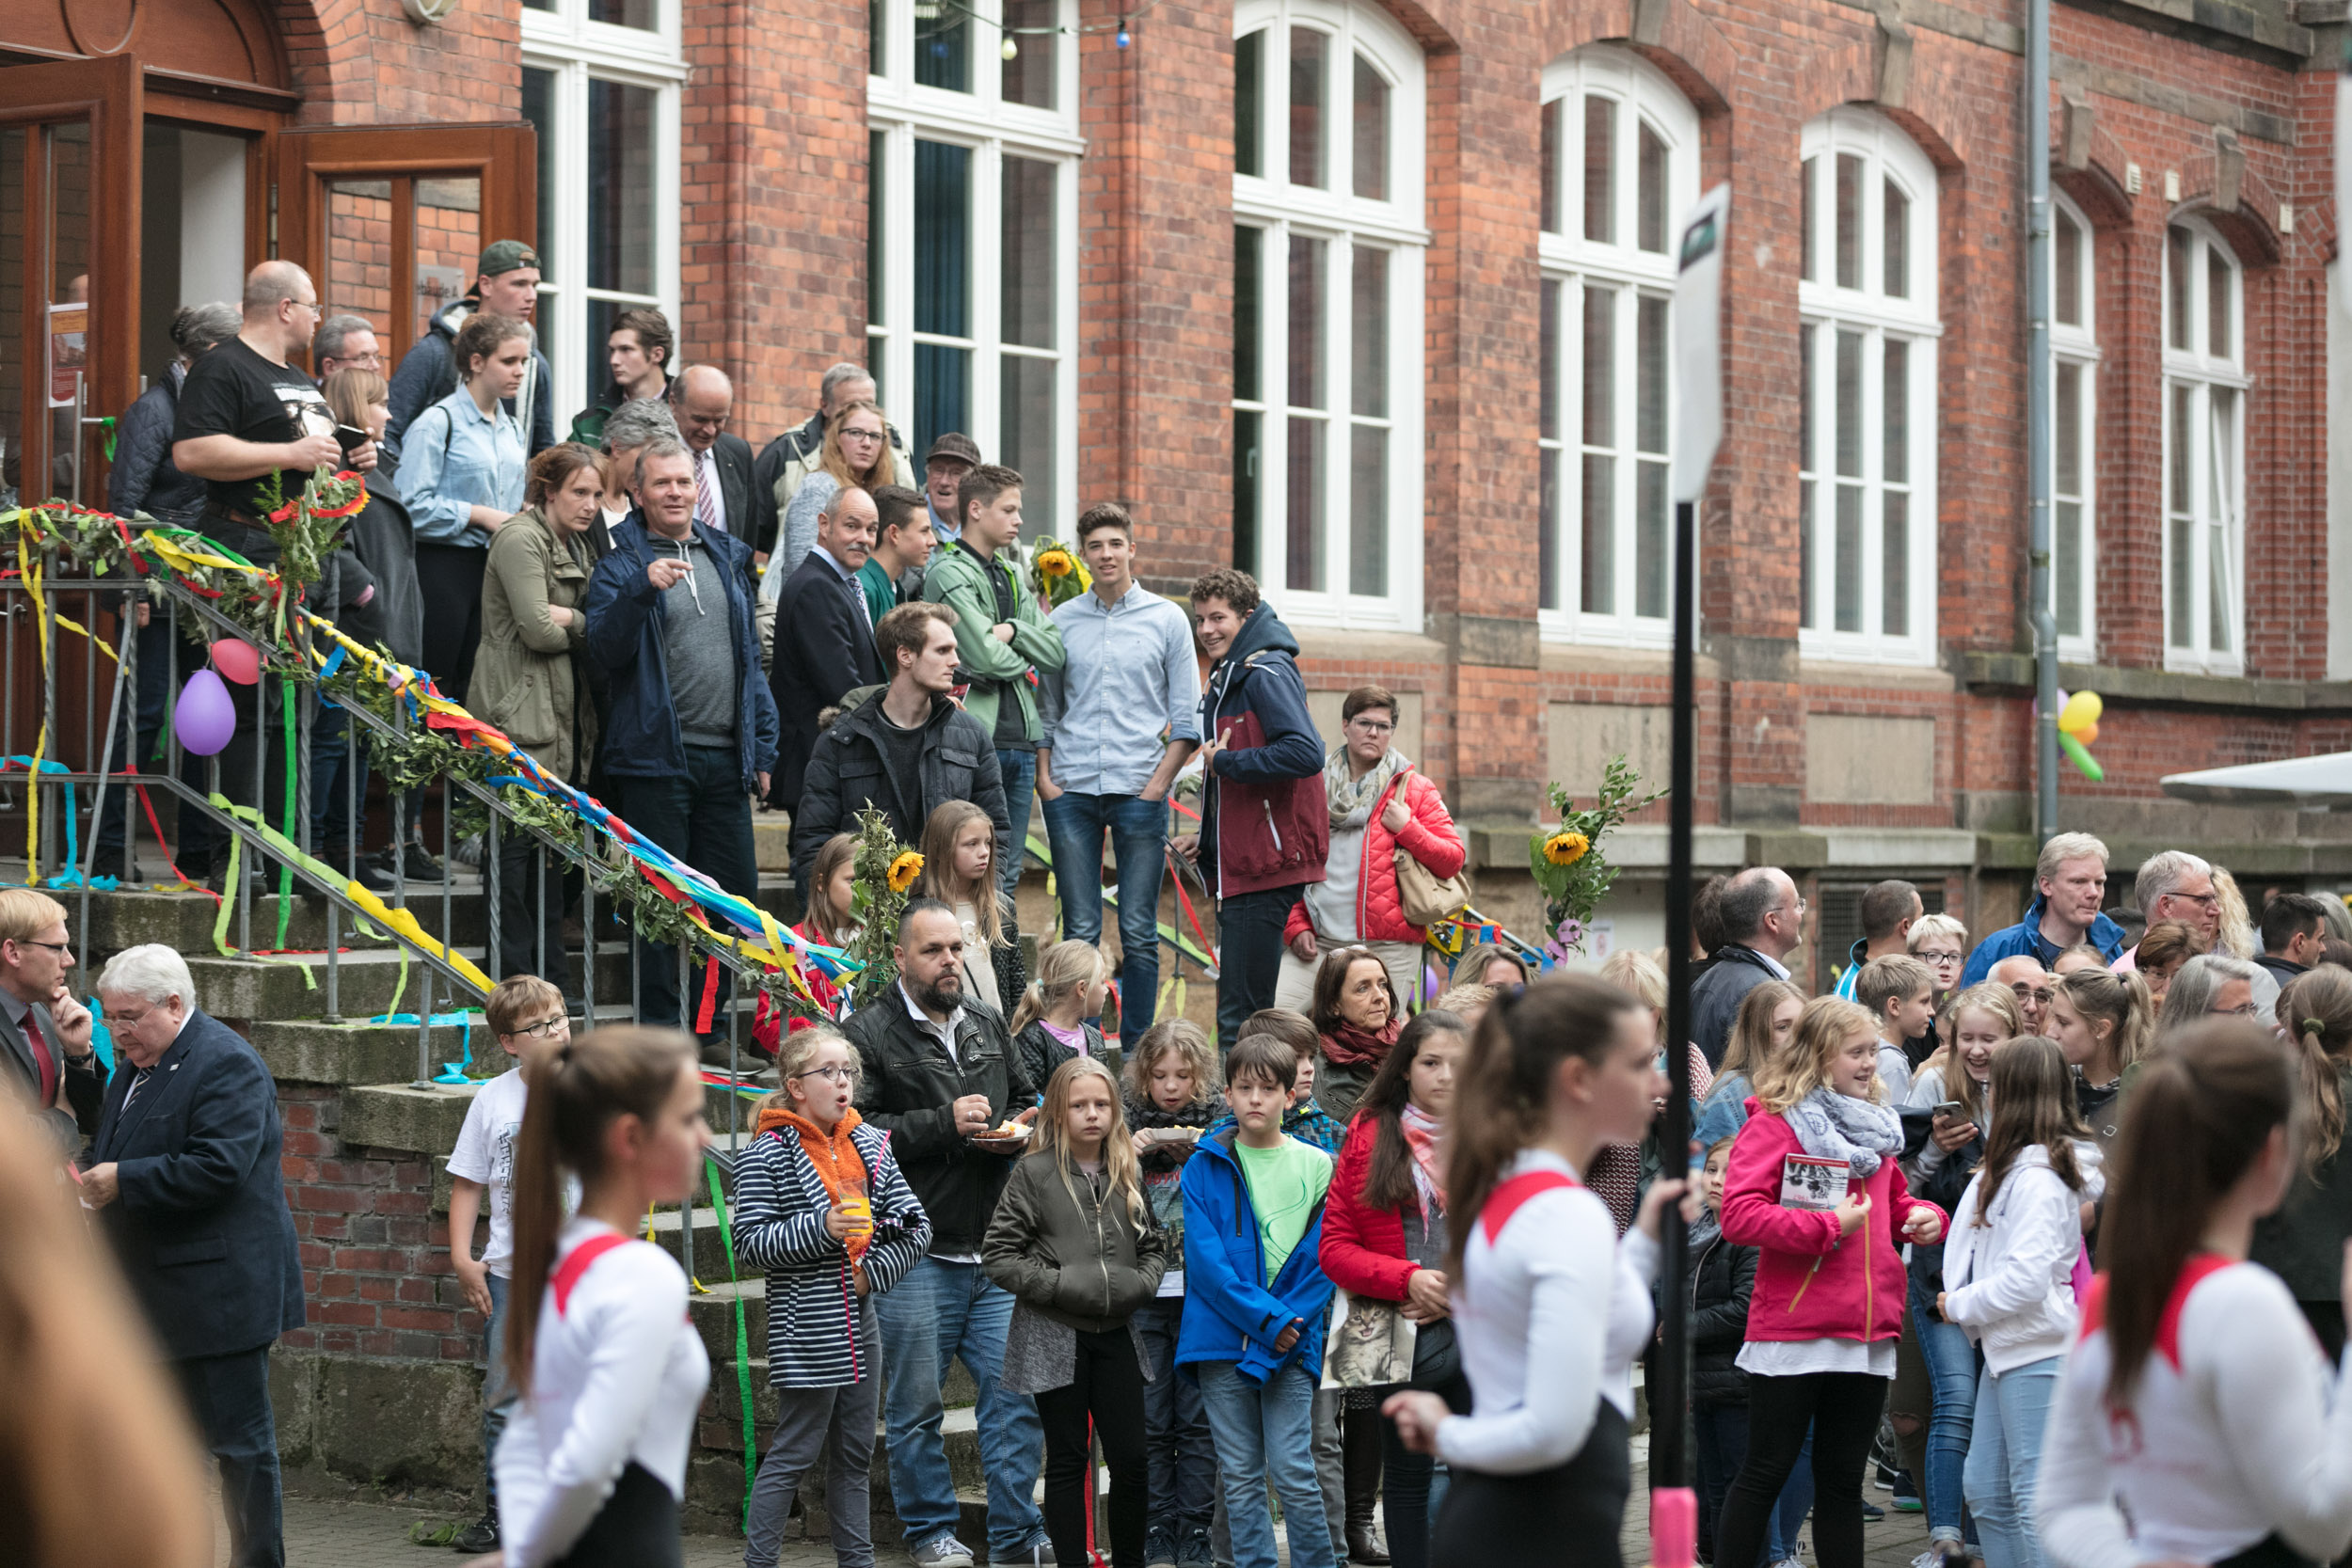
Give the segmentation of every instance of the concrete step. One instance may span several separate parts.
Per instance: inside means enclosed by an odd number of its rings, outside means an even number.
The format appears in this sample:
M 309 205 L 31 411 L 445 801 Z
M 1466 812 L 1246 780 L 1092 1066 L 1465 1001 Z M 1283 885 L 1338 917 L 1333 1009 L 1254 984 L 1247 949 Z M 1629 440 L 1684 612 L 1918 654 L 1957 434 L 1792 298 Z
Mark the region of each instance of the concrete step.
M 461 1085 L 428 1083 L 420 1087 L 405 1079 L 396 1082 L 349 1086 L 341 1097 L 340 1120 L 334 1131 L 347 1146 L 393 1149 L 444 1159 L 453 1148 L 478 1084 Z M 714 1085 L 707 1090 L 708 1115 L 722 1130 L 725 1127 L 727 1091 Z M 709 1212 L 697 1205 L 697 1229 L 709 1223 Z M 437 1207 L 445 1204 L 446 1188 L 437 1185 Z M 726 1275 L 723 1258 L 716 1272 L 722 1280 Z
M 327 1014 L 326 957 L 324 953 L 291 953 L 253 958 L 224 958 L 207 951 L 189 954 L 189 965 L 202 1006 L 215 1016 L 254 1021 L 321 1019 Z M 401 979 L 401 952 L 394 946 L 344 951 L 338 956 L 336 1008 L 342 1017 L 365 1020 L 389 1011 Z M 630 945 L 619 940 L 598 943 L 596 992 L 599 1004 L 625 1005 L 630 995 Z M 405 990 L 397 990 L 402 1011 L 416 1011 L 427 974 L 421 963 L 411 958 Z M 432 989 L 434 1011 L 449 1010 L 454 1003 L 450 987 L 437 976 Z M 478 965 L 487 961 L 485 948 L 461 944 L 456 950 Z M 576 975 L 577 954 L 568 956 Z

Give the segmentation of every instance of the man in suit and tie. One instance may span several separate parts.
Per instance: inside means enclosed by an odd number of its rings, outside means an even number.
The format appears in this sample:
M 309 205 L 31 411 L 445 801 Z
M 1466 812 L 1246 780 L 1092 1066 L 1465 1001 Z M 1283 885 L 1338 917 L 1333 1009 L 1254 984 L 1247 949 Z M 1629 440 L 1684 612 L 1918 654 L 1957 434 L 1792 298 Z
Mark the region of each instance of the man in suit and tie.
M 678 430 L 693 459 L 696 492 L 694 518 L 706 528 L 734 535 L 756 552 L 764 551 L 773 535 L 775 519 L 755 507 L 753 477 L 755 459 L 746 440 L 726 431 L 732 405 L 732 386 L 727 376 L 714 365 L 689 366 L 671 385 L 671 401 Z
M 273 1078 L 247 1042 L 197 1007 L 189 971 L 178 952 L 159 943 L 128 948 L 108 963 L 96 987 L 118 1056 L 82 1189 L 184 1393 L 195 1424 L 217 1463 L 236 1568 L 283 1568 L 280 1479 L 268 1383 L 269 1349 L 280 1334 L 306 1323 L 298 1243 L 280 1177 L 281 1128 Z
M 28 887 L 0 888 L 0 1076 L 21 1091 L 56 1138 L 61 1154 L 69 1158 L 78 1151 L 84 1135 L 97 1131 L 103 1089 L 96 1066 L 90 1013 L 69 991 L 65 981 L 73 965 L 65 909 L 52 898 Z
M 875 542 L 879 519 L 874 499 L 861 488 L 840 490 L 819 515 L 817 546 L 787 578 L 778 596 L 771 682 L 780 719 L 780 751 L 770 802 L 787 811 L 798 811 L 806 767 L 817 737 L 818 714 L 854 689 L 882 684 L 886 677 L 875 646 L 873 619 L 860 576 Z

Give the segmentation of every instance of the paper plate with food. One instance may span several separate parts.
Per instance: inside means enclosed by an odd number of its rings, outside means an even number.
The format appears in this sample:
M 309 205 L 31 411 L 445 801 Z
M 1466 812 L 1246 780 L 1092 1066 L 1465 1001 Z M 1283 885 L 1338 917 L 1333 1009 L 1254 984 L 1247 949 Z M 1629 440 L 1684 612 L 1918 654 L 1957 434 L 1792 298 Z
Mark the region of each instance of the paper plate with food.
M 1000 1148 L 1015 1148 L 1025 1144 L 1033 1132 L 1029 1123 L 1007 1119 L 989 1129 L 972 1135 L 971 1141 L 977 1144 Z

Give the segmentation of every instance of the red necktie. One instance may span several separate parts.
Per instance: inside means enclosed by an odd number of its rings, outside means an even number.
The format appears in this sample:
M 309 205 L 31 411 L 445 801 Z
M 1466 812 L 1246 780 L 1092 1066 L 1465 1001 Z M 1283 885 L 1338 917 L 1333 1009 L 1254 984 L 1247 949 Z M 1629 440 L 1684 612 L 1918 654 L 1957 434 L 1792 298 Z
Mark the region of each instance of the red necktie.
M 25 1034 L 35 1058 L 40 1085 L 40 1104 L 45 1107 L 54 1104 L 57 1088 L 57 1069 L 56 1057 L 42 1035 L 32 1012 L 28 1008 L 24 1019 Z

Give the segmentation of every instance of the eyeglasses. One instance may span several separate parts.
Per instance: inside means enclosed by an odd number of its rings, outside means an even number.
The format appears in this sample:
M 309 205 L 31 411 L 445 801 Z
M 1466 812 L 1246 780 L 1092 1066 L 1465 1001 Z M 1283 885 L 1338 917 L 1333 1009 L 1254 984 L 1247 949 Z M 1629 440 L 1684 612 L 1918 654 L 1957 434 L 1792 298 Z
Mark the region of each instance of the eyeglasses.
M 1370 735 L 1386 735 L 1393 733 L 1395 726 L 1392 722 L 1387 722 L 1359 718 L 1348 721 L 1350 727 L 1359 729 Z
M 71 953 L 71 943 L 63 942 L 43 942 L 30 939 L 10 939 L 16 941 L 20 946 L 28 946 L 43 948 L 61 955 Z
M 548 1038 L 559 1033 L 568 1032 L 570 1020 L 566 1014 L 559 1014 L 552 1017 L 519 1026 L 515 1033 L 540 1038 Z
M 2210 1016 L 2237 1016 L 2249 1018 L 2259 1018 L 2259 1007 L 2255 1003 L 2249 1001 L 2234 1007 L 2211 1006 L 2208 1010 Z
M 2174 892 L 2161 896 L 2182 899 L 2196 903 L 2206 909 L 2217 909 L 2219 902 L 2217 895 L 2209 892 L 2202 895 Z
M 884 438 L 884 434 L 880 431 L 870 431 L 855 429 L 848 429 L 841 432 L 840 438 L 843 442 L 853 441 L 868 444 L 881 443 Z
M 810 1077 L 818 1077 L 839 1085 L 850 1085 L 862 1081 L 862 1072 L 858 1067 L 843 1064 L 829 1064 L 791 1075 L 795 1079 L 804 1079 Z
M 117 1011 L 102 1012 L 102 1018 L 109 1026 L 127 1029 L 135 1028 L 148 1017 L 159 1010 L 159 1006 L 151 1005 L 135 1014 Z
M 1922 950 L 1915 955 L 1920 960 L 1931 964 L 1958 963 L 1963 961 L 1964 956 L 1957 951 L 1937 951 Z

